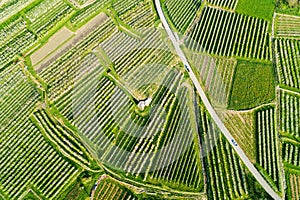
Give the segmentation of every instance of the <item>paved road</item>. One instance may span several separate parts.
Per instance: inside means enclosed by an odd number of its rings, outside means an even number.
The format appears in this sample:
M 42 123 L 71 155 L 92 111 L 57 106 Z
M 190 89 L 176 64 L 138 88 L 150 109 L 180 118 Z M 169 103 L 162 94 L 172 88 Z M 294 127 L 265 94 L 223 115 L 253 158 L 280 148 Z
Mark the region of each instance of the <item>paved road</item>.
M 181 59 L 191 79 L 199 94 L 201 99 L 205 106 L 211 117 L 214 121 L 223 134 L 232 146 L 243 162 L 247 167 L 252 174 L 270 196 L 277 200 L 282 199 L 270 186 L 261 175 L 248 158 L 243 151 L 236 142 L 217 114 L 213 108 L 204 91 L 201 87 L 186 58 L 183 52 L 180 47 L 179 41 L 177 40 L 168 23 L 165 17 L 161 7 L 160 0 L 155 0 L 155 4 L 160 18 L 164 27 L 168 34 L 174 46 L 177 53 Z

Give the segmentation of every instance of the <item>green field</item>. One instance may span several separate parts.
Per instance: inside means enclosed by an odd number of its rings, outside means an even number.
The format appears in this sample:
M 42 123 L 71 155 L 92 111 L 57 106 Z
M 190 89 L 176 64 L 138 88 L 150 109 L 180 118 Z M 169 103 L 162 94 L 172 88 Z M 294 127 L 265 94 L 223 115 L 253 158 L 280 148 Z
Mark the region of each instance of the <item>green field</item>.
M 271 22 L 272 20 L 273 12 L 275 8 L 275 0 L 262 0 L 264 1 L 258 0 L 239 0 L 236 8 L 236 12 L 248 15 L 255 17 L 261 18 Z
M 247 61 L 238 61 L 238 65 L 234 79 L 233 87 L 230 100 L 229 109 L 242 110 L 253 108 L 262 104 L 271 102 L 275 97 L 275 80 L 273 70 L 271 64 L 260 63 L 256 63 Z

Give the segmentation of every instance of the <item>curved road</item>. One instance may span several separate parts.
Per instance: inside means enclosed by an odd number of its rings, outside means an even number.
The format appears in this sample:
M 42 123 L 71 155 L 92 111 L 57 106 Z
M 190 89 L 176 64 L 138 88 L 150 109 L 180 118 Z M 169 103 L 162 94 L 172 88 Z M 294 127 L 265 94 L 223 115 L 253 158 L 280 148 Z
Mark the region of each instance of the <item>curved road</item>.
M 204 91 L 201 87 L 186 58 L 183 52 L 180 47 L 179 41 L 176 39 L 175 35 L 172 31 L 164 15 L 163 11 L 161 7 L 160 0 L 155 0 L 155 5 L 157 9 L 158 14 L 166 31 L 167 31 L 168 35 L 172 42 L 178 55 L 183 63 L 191 79 L 199 94 L 201 99 L 205 106 L 211 117 L 214 121 L 223 134 L 232 146 L 243 162 L 255 178 L 270 196 L 277 200 L 280 200 L 281 198 L 270 186 L 254 166 L 248 158 L 243 151 L 238 145 L 213 108 L 206 95 Z

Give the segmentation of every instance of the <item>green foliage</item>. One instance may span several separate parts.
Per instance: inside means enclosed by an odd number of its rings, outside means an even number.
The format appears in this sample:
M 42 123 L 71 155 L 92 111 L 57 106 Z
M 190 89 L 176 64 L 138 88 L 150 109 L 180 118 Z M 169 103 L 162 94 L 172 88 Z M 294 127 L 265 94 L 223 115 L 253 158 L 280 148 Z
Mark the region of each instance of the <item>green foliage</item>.
M 239 61 L 234 79 L 233 89 L 231 95 L 229 107 L 230 109 L 241 110 L 253 108 L 260 105 L 271 102 L 275 97 L 275 80 L 273 70 L 271 64 L 261 63 L 256 63 L 248 61 Z
M 270 22 L 272 21 L 273 12 L 275 8 L 275 0 L 239 0 L 236 8 L 236 12 L 252 16 L 264 19 Z
M 101 177 L 102 173 L 93 173 L 86 171 L 84 171 L 77 179 L 71 187 L 62 195 L 61 194 L 61 198 L 67 200 L 71 200 L 82 199 L 82 200 L 86 199 L 90 197 L 90 192 L 93 186 L 97 181 L 100 175 Z
M 300 7 L 298 2 L 298 5 L 293 6 L 289 5 L 289 0 L 278 0 L 276 7 L 276 12 L 281 13 L 287 14 L 296 15 L 300 16 Z

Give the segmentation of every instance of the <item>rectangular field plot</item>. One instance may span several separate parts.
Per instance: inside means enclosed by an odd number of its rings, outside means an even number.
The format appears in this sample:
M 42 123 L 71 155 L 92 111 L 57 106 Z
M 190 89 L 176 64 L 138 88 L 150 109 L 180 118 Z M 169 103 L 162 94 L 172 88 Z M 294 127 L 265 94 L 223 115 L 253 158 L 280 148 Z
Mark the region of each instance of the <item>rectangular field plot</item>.
M 41 76 L 50 87 L 49 90 L 49 98 L 51 101 L 55 101 L 68 92 L 73 88 L 79 74 L 83 70 L 87 67 L 95 67 L 92 63 L 96 64 L 92 60 L 90 64 L 92 65 L 84 65 L 85 60 L 83 58 L 79 59 L 78 58 L 83 55 L 87 54 L 100 43 L 112 34 L 115 29 L 115 27 L 111 19 L 107 18 L 102 19 L 100 16 L 100 22 L 98 21 L 85 28 L 78 35 L 67 47 L 54 57 L 46 63 L 42 65 L 47 68 L 40 67 L 42 68 L 39 73 Z M 94 60 L 95 56 L 91 59 Z
M 1 24 L 8 19 L 17 13 L 31 4 L 36 0 L 6 0 L 5 2 L 1 1 L 0 4 L 1 9 L 0 10 L 0 24 Z
M 257 161 L 263 168 L 272 179 L 278 188 L 281 188 L 282 183 L 281 182 L 281 172 L 279 152 L 279 147 L 278 134 L 276 130 L 275 121 L 275 110 L 273 106 L 272 106 L 267 108 L 267 107 L 260 110 L 256 111 L 256 125 L 257 145 L 258 143 L 257 152 Z
M 286 175 L 287 193 L 289 199 L 294 200 L 299 200 L 300 198 L 300 171 L 298 170 L 286 169 L 285 175 Z
M 199 51 L 203 51 L 210 54 L 215 54 L 228 57 L 232 56 L 270 60 L 270 50 L 268 30 L 268 22 L 264 20 L 235 13 L 209 7 L 204 7 L 201 16 L 198 21 L 188 34 L 186 41 L 187 46 L 192 50 Z
M 219 57 L 212 57 L 208 55 L 200 53 L 193 53 L 190 55 L 190 59 L 193 65 L 200 76 L 201 82 L 202 80 L 205 85 L 208 93 L 212 101 L 219 106 L 228 107 L 230 92 L 232 87 L 234 75 L 237 63 L 237 59 L 227 59 Z
M 29 50 L 36 42 L 36 36 L 26 28 L 26 23 L 24 19 L 20 17 L 17 18 L 11 21 L 4 23 L 0 29 L 0 69 L 12 61 L 16 58 L 16 56 Z
M 289 15 L 276 13 L 275 24 L 275 35 L 279 37 L 300 37 L 300 17 L 298 16 Z
M 120 19 L 131 27 L 135 29 L 143 28 L 146 27 L 150 27 L 154 24 L 156 16 L 155 12 L 153 9 L 152 4 L 151 2 L 147 0 L 147 1 L 140 3 L 134 8 L 124 14 L 120 16 Z
M 209 3 L 216 6 L 221 7 L 223 7 L 229 9 L 235 9 L 236 6 L 238 2 L 238 0 L 208 0 Z
M 165 4 L 166 10 L 170 19 L 171 20 L 178 31 L 183 34 L 194 20 L 197 12 L 200 7 L 201 3 L 199 0 L 180 0 L 182 1 L 174 0 L 165 0 Z
M 3 187 L 4 193 L 12 199 L 17 199 L 28 188 L 26 188 L 29 184 L 34 186 L 45 198 L 53 198 L 61 192 L 63 188 L 78 176 L 80 171 L 74 166 L 62 158 L 60 154 L 56 152 L 39 131 L 29 120 L 21 122 L 19 122 L 15 129 L 7 132 L 1 137 L 3 144 L 0 150 L 0 183 Z
M 256 160 L 256 145 L 255 126 L 254 115 L 253 111 L 231 111 L 229 110 L 223 113 L 223 115 L 224 123 L 227 128 L 235 139 L 238 144 L 239 144 L 246 154 L 250 160 L 254 163 Z
M 201 130 L 202 144 L 203 151 L 204 151 L 206 167 L 208 169 L 207 173 L 208 185 L 210 192 L 208 194 L 211 199 L 224 199 L 228 198 L 231 199 L 248 198 L 252 198 L 249 196 L 251 188 L 253 187 L 246 171 L 245 167 L 231 146 L 228 142 L 224 137 L 216 125 L 209 117 L 205 110 L 201 106 L 201 113 L 200 118 L 202 126 Z M 220 187 L 222 190 L 220 191 Z
M 274 42 L 275 50 L 274 48 L 275 53 L 275 57 L 278 77 L 279 81 L 280 84 L 285 85 L 289 87 L 295 88 L 299 90 L 300 88 L 300 41 L 296 40 L 288 39 L 275 39 Z
M 289 92 L 284 90 L 278 90 L 278 97 L 279 105 L 278 105 L 280 121 L 279 126 L 280 124 L 280 129 L 283 133 L 287 133 L 299 138 L 300 136 L 300 94 L 298 93 Z
M 57 48 L 73 35 L 73 33 L 66 28 L 64 26 L 63 28 L 53 35 L 45 45 L 35 52 L 30 56 L 32 63 L 34 66 L 41 61 L 46 57 L 49 55 Z
M 66 4 L 64 0 L 45 0 L 36 5 L 36 6 L 25 12 L 25 16 L 29 19 L 31 23 L 30 26 L 33 31 L 38 35 L 42 37 L 48 34 L 51 30 L 55 29 L 55 26 L 65 19 L 73 10 L 71 6 L 67 4 Z

